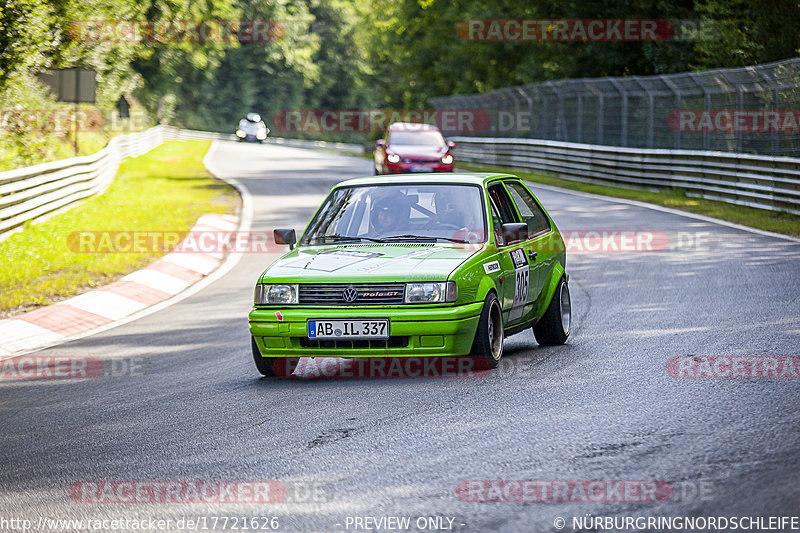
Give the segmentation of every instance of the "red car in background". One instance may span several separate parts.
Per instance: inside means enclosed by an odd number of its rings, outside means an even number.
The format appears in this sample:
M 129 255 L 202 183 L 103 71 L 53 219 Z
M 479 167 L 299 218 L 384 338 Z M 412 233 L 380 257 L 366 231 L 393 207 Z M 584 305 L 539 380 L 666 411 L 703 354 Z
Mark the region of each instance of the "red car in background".
M 374 152 L 374 162 L 375 174 L 389 174 L 423 172 L 452 172 L 454 167 L 454 158 L 450 151 L 455 147 L 455 143 L 446 141 L 437 127 L 425 124 L 410 123 L 393 123 L 388 127 L 384 138 L 377 140 Z

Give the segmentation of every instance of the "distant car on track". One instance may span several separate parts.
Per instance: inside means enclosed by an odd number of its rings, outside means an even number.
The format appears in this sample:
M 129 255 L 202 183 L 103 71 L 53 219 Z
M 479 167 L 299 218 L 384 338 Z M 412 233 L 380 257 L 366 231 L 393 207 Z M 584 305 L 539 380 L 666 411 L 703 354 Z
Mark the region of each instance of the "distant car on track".
M 378 140 L 374 152 L 374 164 L 375 174 L 389 174 L 425 172 L 452 172 L 454 168 L 454 157 L 451 152 L 455 147 L 455 143 L 446 141 L 437 127 L 425 124 L 397 122 L 389 125 L 383 138 Z
M 294 229 L 274 229 L 275 243 L 288 244 L 291 250 L 264 271 L 256 284 L 253 307 L 249 315 L 252 351 L 257 368 L 263 375 L 275 375 L 274 363 L 280 358 L 308 356 L 318 357 L 475 356 L 485 359 L 492 368 L 502 359 L 504 337 L 532 327 L 536 340 L 543 345 L 563 344 L 570 334 L 571 310 L 564 240 L 549 215 L 523 182 L 510 174 L 408 175 L 352 179 L 335 185 L 297 241 Z
M 270 131 L 266 126 L 258 113 L 248 113 L 246 117 L 240 120 L 235 133 L 239 141 L 254 142 L 263 143 Z

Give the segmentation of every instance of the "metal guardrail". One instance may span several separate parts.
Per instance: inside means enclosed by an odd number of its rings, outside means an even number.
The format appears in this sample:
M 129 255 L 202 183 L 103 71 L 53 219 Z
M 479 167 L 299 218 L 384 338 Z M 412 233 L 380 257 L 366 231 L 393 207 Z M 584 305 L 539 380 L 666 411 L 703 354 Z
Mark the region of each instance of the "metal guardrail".
M 707 151 L 626 148 L 534 139 L 451 137 L 458 145 L 456 149 L 457 161 L 495 165 L 503 167 L 550 172 L 568 180 L 648 188 L 672 188 L 685 190 L 688 196 L 699 197 L 740 205 L 800 214 L 800 159 Z
M 143 154 L 170 138 L 176 138 L 177 129 L 158 126 L 145 131 L 113 138 L 108 145 L 95 154 L 46 163 L 0 173 L 0 239 L 32 220 L 40 219 L 83 199 L 102 191 L 111 183 L 121 161 L 125 158 Z
M 114 137 L 108 145 L 95 154 L 46 163 L 0 173 L 0 240 L 24 226 L 25 222 L 43 219 L 81 200 L 105 190 L 111 183 L 123 159 L 144 154 L 167 140 L 189 139 L 236 140 L 235 135 L 182 129 L 166 126 L 157 126 L 141 132 Z M 317 141 L 306 141 L 276 138 L 272 138 L 267 142 L 305 148 L 325 148 L 339 151 L 359 153 L 363 151 L 363 146 Z

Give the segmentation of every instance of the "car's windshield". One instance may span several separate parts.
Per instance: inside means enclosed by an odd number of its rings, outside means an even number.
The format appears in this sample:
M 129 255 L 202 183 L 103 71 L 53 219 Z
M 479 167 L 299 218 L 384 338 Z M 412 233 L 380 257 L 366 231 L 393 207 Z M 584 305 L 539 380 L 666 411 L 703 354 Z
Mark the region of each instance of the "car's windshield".
M 310 224 L 299 244 L 312 245 L 342 242 L 485 242 L 486 228 L 481 188 L 473 185 L 450 185 L 404 184 L 393 185 L 344 187 L 336 190 L 329 196 Z
M 392 146 L 428 146 L 438 148 L 443 147 L 445 143 L 444 139 L 440 132 L 435 130 L 411 131 L 399 130 L 401 131 L 391 131 L 389 137 L 388 144 Z

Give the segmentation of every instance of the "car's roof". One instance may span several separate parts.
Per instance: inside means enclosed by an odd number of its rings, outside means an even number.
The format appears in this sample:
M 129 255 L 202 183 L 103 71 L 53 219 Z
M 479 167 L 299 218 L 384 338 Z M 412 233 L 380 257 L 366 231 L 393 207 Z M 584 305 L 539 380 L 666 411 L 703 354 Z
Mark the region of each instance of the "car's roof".
M 415 174 L 399 174 L 354 178 L 338 183 L 336 187 L 349 186 L 381 185 L 390 184 L 463 184 L 484 185 L 490 181 L 500 178 L 517 178 L 517 176 L 504 173 L 417 173 Z
M 400 122 L 396 122 L 391 124 L 388 128 L 389 130 L 398 129 L 403 129 L 409 131 L 440 131 L 436 126 L 424 123 Z

